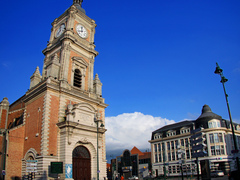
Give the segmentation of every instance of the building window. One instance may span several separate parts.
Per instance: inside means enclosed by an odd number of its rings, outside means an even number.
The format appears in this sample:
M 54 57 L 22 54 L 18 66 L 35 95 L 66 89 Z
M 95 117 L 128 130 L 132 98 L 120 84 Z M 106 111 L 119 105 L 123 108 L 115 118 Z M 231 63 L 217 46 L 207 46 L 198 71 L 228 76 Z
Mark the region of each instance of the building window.
M 237 125 L 236 128 L 236 130 L 240 131 L 240 125 Z
M 171 141 L 171 148 L 173 151 L 174 147 L 174 141 Z
M 162 143 L 162 150 L 165 151 L 165 145 L 166 144 Z
M 216 155 L 220 155 L 220 146 L 218 144 L 216 147 Z
M 167 132 L 167 137 L 176 135 L 176 131 L 171 131 L 173 130 Z
M 190 155 L 189 150 L 186 150 L 186 153 L 187 159 L 190 159 Z
M 215 146 L 211 146 L 211 153 L 212 155 L 216 155 L 215 150 Z
M 216 128 L 221 127 L 220 122 L 221 121 L 215 120 L 211 121 L 208 122 L 208 127 L 211 128 Z
M 162 134 L 157 133 L 157 134 L 154 135 L 154 139 L 157 139 L 162 138 Z
M 185 140 L 185 146 L 188 147 L 188 142 L 189 142 L 187 138 Z
M 221 147 L 221 154 L 224 155 L 225 155 L 224 145 L 219 146 Z
M 223 138 L 222 133 L 219 133 L 219 142 L 223 142 Z
M 176 173 L 176 166 L 172 166 L 172 169 L 173 173 Z
M 175 152 L 172 152 L 172 159 L 174 162 L 175 158 Z
M 156 164 L 158 162 L 158 158 L 156 153 L 155 155 L 155 162 Z
M 209 134 L 210 142 L 210 143 L 214 143 L 214 141 L 213 134 Z
M 157 144 L 154 144 L 154 149 L 156 153 L 157 151 Z
M 181 146 L 184 146 L 184 139 L 181 139 Z
M 168 161 L 171 161 L 171 153 L 169 151 L 168 156 Z
M 183 127 L 180 131 L 181 134 L 188 133 L 190 132 L 190 129 L 185 127 Z
M 169 173 L 172 173 L 172 167 L 170 166 L 168 167 Z
M 81 73 L 79 69 L 75 69 L 74 74 L 74 81 L 73 85 L 76 87 L 82 88 L 81 87 L 82 81 L 82 77 Z
M 218 133 L 214 133 L 214 141 L 215 143 L 219 143 Z
M 158 151 L 161 152 L 161 146 L 159 142 L 158 145 Z
M 14 119 L 12 123 L 11 121 L 8 126 L 8 129 L 10 129 L 18 126 L 22 124 L 23 124 L 23 114 L 19 117 Z
M 162 162 L 161 154 L 159 154 L 159 162 Z
M 167 142 L 167 149 L 170 150 L 170 142 Z
M 177 173 L 180 173 L 180 167 L 181 166 L 177 165 Z
M 176 151 L 175 153 L 177 161 L 178 160 L 180 160 L 179 155 L 178 157 L 178 152 Z
M 175 140 L 175 147 L 178 148 L 178 140 Z

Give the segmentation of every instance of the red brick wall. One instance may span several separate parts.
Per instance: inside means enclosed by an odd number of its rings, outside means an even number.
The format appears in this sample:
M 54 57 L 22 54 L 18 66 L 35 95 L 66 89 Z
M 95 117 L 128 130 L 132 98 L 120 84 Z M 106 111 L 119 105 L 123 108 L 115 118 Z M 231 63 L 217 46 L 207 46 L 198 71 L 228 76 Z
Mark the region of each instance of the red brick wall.
M 51 110 L 50 114 L 49 131 L 49 154 L 47 155 L 53 154 L 54 156 L 57 155 L 57 136 L 58 128 L 56 124 L 58 123 L 59 104 L 59 97 L 53 96 L 51 96 L 51 104 L 50 108 Z
M 12 178 L 16 176 L 21 177 L 22 165 L 23 152 L 24 138 L 24 126 L 20 126 L 11 130 L 9 130 L 8 139 L 7 157 L 6 172 L 7 176 L 7 180 L 11 180 Z
M 26 125 L 25 135 L 28 139 L 27 138 L 24 142 L 24 156 L 30 148 L 34 148 L 37 152 L 39 154 L 40 154 L 41 148 L 41 133 L 42 123 L 43 111 L 44 95 L 43 95 L 37 99 L 26 106 L 26 118 L 25 127 Z M 37 132 L 40 135 L 36 136 Z M 40 108 L 40 112 L 39 110 Z

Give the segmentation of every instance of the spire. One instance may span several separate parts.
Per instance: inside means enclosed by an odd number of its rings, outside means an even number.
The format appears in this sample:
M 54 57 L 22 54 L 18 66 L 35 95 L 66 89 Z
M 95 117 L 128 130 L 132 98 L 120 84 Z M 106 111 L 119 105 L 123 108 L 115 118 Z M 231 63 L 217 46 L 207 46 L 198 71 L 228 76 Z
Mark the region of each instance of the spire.
M 95 77 L 93 84 L 94 91 L 97 95 L 102 96 L 102 84 L 99 78 L 98 74 L 96 74 Z
M 30 85 L 30 89 L 36 85 L 41 81 L 42 77 L 39 71 L 39 67 L 37 67 L 35 71 L 31 77 L 30 76 L 31 81 Z

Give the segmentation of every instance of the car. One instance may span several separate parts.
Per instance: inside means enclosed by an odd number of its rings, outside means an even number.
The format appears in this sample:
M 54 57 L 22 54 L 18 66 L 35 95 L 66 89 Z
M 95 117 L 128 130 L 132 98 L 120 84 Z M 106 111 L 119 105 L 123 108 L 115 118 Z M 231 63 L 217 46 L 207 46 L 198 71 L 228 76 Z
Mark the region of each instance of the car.
M 211 172 L 211 177 L 220 177 L 224 176 L 224 175 L 223 171 L 219 170 L 216 170 Z
M 229 180 L 238 180 L 240 176 L 240 171 L 239 173 L 236 169 L 236 171 L 233 171 L 228 174 L 228 176 Z

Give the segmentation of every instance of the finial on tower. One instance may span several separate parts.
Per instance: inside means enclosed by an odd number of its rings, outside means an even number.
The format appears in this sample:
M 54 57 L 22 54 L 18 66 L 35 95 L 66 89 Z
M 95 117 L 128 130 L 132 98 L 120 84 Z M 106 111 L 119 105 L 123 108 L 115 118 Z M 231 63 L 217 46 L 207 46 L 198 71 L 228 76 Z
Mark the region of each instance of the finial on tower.
M 85 10 L 82 8 L 82 4 L 83 0 L 73 0 L 73 5 L 78 9 L 85 14 L 86 14 Z
M 83 1 L 84 0 L 73 0 L 73 4 L 79 4 L 81 8 L 81 5 Z

